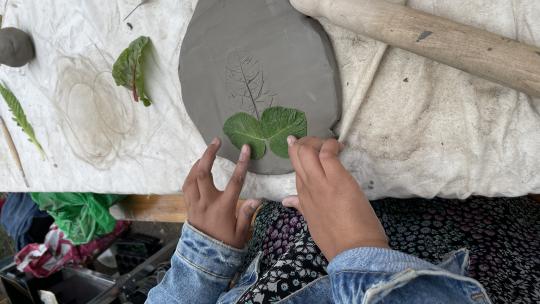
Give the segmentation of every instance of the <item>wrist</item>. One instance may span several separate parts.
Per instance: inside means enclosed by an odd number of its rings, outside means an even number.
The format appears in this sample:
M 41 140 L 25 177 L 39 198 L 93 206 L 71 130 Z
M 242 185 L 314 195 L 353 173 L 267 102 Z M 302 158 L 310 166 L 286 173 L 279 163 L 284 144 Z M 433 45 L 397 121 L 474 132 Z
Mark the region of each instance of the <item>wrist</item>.
M 247 251 L 246 249 L 240 250 L 230 246 L 208 235 L 189 224 L 185 223 L 182 229 L 182 234 L 175 254 L 188 262 L 188 264 L 214 277 L 225 279 L 230 279 L 236 273 L 237 269 L 242 263 Z
M 409 269 L 434 269 L 436 266 L 419 258 L 394 250 L 382 248 L 363 247 L 365 248 L 356 248 L 344 251 L 335 257 L 329 264 L 327 270 L 330 276 L 345 271 L 374 272 L 386 273 L 391 275 Z
M 329 262 L 334 259 L 333 258 L 344 252 L 352 249 L 363 248 L 371 248 L 390 249 L 387 238 L 383 239 L 368 239 L 352 240 L 348 242 L 342 243 L 337 246 L 332 250 L 329 251 L 325 256 Z

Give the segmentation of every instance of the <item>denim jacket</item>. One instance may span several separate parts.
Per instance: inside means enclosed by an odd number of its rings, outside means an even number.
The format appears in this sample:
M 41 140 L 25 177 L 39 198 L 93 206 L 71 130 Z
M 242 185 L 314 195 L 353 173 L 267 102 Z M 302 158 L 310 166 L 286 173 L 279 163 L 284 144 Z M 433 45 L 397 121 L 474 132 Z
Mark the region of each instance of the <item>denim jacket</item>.
M 451 253 L 447 259 L 437 266 L 409 255 L 394 250 L 378 248 L 357 248 L 343 252 L 334 258 L 327 267 L 328 275 L 315 280 L 300 290 L 283 299 L 278 303 L 491 303 L 484 289 L 479 282 L 465 276 L 468 266 L 468 251 L 462 250 Z M 183 227 L 181 238 L 171 261 L 171 267 L 160 284 L 151 290 L 146 303 L 235 303 L 247 289 L 257 281 L 260 255 L 252 262 L 233 288 L 228 288 L 247 251 L 230 247 L 208 236 L 186 223 Z

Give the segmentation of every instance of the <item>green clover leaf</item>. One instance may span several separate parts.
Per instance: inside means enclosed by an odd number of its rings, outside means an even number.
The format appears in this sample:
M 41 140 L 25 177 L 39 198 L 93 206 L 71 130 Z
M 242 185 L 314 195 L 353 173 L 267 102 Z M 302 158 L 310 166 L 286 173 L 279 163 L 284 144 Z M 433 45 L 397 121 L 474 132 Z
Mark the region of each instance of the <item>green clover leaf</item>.
M 252 150 L 251 158 L 257 160 L 262 158 L 266 152 L 266 144 L 268 143 L 271 151 L 278 156 L 284 158 L 288 158 L 288 150 L 287 137 L 290 135 L 300 138 L 307 135 L 307 120 L 304 112 L 294 109 L 282 107 L 270 107 L 265 110 L 262 115 L 260 121 L 248 114 L 243 112 L 235 114 L 228 119 L 224 125 L 223 130 L 233 145 L 240 149 L 245 144 L 249 144 Z

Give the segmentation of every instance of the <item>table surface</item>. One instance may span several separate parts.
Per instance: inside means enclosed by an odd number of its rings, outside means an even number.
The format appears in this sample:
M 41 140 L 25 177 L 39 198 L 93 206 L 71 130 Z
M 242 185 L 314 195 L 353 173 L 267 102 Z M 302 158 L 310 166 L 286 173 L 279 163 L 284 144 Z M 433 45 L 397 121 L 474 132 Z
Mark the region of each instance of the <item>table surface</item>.
M 31 34 L 37 50 L 37 58 L 22 69 L 0 66 L 0 78 L 18 97 L 46 153 L 44 160 L 14 123 L 5 104 L 0 101 L 0 112 L 17 147 L 29 184 L 26 188 L 5 140 L 0 136 L 0 191 L 63 191 L 141 194 L 178 194 L 189 168 L 205 149 L 205 143 L 184 109 L 177 69 L 181 44 L 196 2 L 171 0 L 153 1 L 137 9 L 126 22 L 121 21 L 139 0 L 101 0 L 91 1 L 47 0 L 43 1 L 9 1 L 3 6 L 4 26 L 15 26 Z M 540 192 L 540 101 L 449 67 L 344 30 L 322 21 L 333 45 L 342 83 L 343 117 L 336 130 L 346 147 L 341 160 L 363 186 L 369 198 L 418 196 L 463 198 L 473 194 L 492 196 L 514 196 Z M 525 0 L 511 4 L 504 0 L 408 0 L 408 6 L 482 28 L 531 44 L 540 45 L 540 0 Z M 115 85 L 110 72 L 114 60 L 129 43 L 141 35 L 149 36 L 153 42 L 146 70 L 146 87 L 155 104 L 148 108 L 132 101 L 128 91 Z M 248 174 L 242 197 L 262 197 L 277 199 L 296 192 L 294 175 L 270 176 Z M 213 171 L 218 188 L 223 188 L 235 167 L 232 162 L 218 158 Z

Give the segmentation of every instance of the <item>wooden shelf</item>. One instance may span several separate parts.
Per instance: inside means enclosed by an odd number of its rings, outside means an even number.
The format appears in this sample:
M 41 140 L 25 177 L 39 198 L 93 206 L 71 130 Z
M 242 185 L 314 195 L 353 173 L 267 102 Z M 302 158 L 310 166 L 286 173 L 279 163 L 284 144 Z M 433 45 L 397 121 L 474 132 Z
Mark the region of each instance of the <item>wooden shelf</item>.
M 150 195 L 146 196 L 142 195 L 131 195 L 114 206 L 110 208 L 110 213 L 118 220 L 140 221 L 163 222 L 169 222 L 182 223 L 187 220 L 187 209 L 184 197 L 180 194 L 176 195 Z M 237 208 L 242 204 L 244 200 L 239 200 L 237 203 Z
M 187 210 L 184 198 L 182 195 L 151 195 L 147 196 L 137 195 L 131 195 L 111 208 L 110 211 L 113 216 L 117 219 L 135 221 L 171 222 L 185 222 L 187 218 Z

